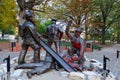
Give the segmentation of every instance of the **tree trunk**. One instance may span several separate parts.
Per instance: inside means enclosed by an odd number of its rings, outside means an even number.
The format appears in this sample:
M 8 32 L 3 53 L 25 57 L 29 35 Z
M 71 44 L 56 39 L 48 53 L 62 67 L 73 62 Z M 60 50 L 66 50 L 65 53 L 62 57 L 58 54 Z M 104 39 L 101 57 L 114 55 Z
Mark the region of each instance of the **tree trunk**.
M 25 10 L 20 10 L 19 13 L 19 18 L 18 22 L 19 20 L 19 25 L 22 25 L 25 21 L 24 16 Z M 22 38 L 18 35 L 18 43 L 20 44 L 24 43 L 23 42 Z M 18 29 L 19 29 L 19 28 L 18 27 Z
M 22 25 L 23 24 L 25 20 L 23 19 L 26 7 L 25 6 L 25 0 L 17 0 L 18 5 L 20 9 L 19 8 L 19 12 L 18 15 L 19 19 L 18 22 L 19 20 L 19 25 Z M 22 42 L 23 42 L 21 37 L 18 35 L 18 43 L 22 44 Z
M 120 32 L 118 32 L 117 35 L 117 43 L 120 44 Z
M 88 40 L 88 27 L 85 23 L 85 40 Z
M 2 40 L 4 37 L 4 30 L 2 30 Z
M 103 26 L 102 29 L 101 41 L 103 41 L 100 43 L 105 44 L 105 26 Z
M 117 34 L 117 43 L 120 44 L 120 31 L 118 31 Z M 120 22 L 118 21 L 117 31 L 118 30 L 120 30 Z

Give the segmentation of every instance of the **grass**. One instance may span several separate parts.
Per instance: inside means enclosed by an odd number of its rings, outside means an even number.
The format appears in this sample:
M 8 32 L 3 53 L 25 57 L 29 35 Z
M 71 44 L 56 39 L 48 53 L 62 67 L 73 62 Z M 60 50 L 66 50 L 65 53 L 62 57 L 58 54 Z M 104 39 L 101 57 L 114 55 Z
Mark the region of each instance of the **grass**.
M 95 44 L 93 44 L 92 47 L 92 49 L 101 50 L 102 47 Z M 69 42 L 63 42 L 62 41 L 61 46 L 65 46 L 70 47 L 71 45 L 71 43 Z
M 70 42 L 61 42 L 61 46 L 69 46 L 67 47 L 71 46 L 71 43 Z
M 0 42 L 9 42 L 11 40 L 7 39 L 0 39 Z
M 94 44 L 92 45 L 92 49 L 96 49 L 101 50 L 102 47 Z

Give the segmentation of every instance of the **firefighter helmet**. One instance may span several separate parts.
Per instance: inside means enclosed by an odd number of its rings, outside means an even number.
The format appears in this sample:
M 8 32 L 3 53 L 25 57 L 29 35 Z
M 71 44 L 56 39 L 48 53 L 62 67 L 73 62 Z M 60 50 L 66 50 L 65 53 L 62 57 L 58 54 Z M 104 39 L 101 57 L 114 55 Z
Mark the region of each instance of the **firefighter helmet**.
M 82 30 L 81 28 L 77 28 L 76 27 L 75 32 L 80 32 L 81 34 Z

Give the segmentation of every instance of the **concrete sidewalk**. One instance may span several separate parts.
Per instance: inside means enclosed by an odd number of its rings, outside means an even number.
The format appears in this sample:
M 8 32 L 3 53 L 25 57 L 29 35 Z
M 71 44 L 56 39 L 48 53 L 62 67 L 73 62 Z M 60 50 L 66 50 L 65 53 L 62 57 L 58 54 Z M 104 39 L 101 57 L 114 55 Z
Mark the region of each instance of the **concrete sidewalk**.
M 95 59 L 101 62 L 102 64 L 103 62 L 103 57 L 104 55 L 110 59 L 110 61 L 107 61 L 107 68 L 110 69 L 111 72 L 113 72 L 114 66 L 115 68 L 117 54 L 117 50 L 119 50 L 120 51 L 120 44 L 114 44 L 114 45 L 107 47 L 102 48 L 100 51 L 96 50 L 95 50 L 92 52 L 85 52 L 85 56 L 89 59 Z M 119 54 L 118 65 L 117 64 L 118 71 L 118 76 L 120 76 L 120 56 Z M 120 52 L 118 53 L 120 54 Z M 120 77 L 119 78 L 120 80 Z

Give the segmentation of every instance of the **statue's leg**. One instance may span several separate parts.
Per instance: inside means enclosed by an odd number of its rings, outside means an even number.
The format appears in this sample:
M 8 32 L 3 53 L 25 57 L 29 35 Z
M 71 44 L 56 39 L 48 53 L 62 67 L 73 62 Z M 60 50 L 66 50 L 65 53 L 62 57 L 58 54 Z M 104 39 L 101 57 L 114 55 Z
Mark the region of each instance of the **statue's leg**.
M 36 43 L 31 46 L 33 48 L 34 52 L 34 61 L 35 63 L 39 63 L 40 61 L 40 49 L 39 45 L 37 45 Z
M 51 48 L 53 41 L 53 40 L 48 40 L 48 44 Z
M 34 69 L 35 67 L 39 67 L 44 65 L 44 62 L 40 62 L 38 63 L 26 63 L 19 65 L 15 66 L 14 70 L 15 68 L 15 70 L 18 69 Z
M 54 58 L 53 61 L 53 66 L 52 67 L 58 71 L 58 64 L 56 60 Z M 56 51 L 57 52 L 58 52 L 56 42 L 54 42 L 55 47 Z
M 35 63 L 39 63 L 40 61 L 40 49 L 36 49 L 35 51 L 34 49 L 34 61 Z
M 39 75 L 50 70 L 51 68 L 52 63 L 44 63 L 46 64 L 42 67 L 36 67 L 37 73 L 35 74 Z
M 59 41 L 56 41 L 55 44 L 56 52 L 59 53 L 60 53 L 60 50 Z
M 51 56 L 47 56 L 46 58 L 43 66 L 39 66 L 32 70 L 33 71 L 29 71 L 28 70 L 27 75 L 30 79 L 34 74 L 37 74 L 38 75 L 43 73 L 47 71 L 51 68 L 53 59 L 52 58 Z
M 72 49 L 70 48 L 68 48 L 67 52 L 71 57 L 72 53 Z
M 37 67 L 36 68 L 32 70 L 27 72 L 27 76 L 30 78 L 34 75 L 36 74 L 39 75 L 49 70 L 51 65 L 51 63 L 47 63 L 43 66 Z
M 22 47 L 22 49 L 18 58 L 18 64 L 22 64 L 26 62 L 24 60 L 25 58 L 27 52 L 28 46 L 29 45 L 25 45 L 23 42 Z
M 47 43 L 49 47 L 51 47 L 53 42 L 53 40 L 49 40 L 49 38 Z M 49 53 L 46 54 L 49 55 Z
M 56 51 L 58 52 L 57 48 L 58 50 L 57 46 L 56 48 L 57 45 L 54 40 L 50 40 L 49 39 L 48 44 L 51 48 L 52 44 L 53 43 L 54 43 Z M 53 59 L 53 63 L 52 67 L 58 71 L 58 63 L 54 60 L 56 59 Z

